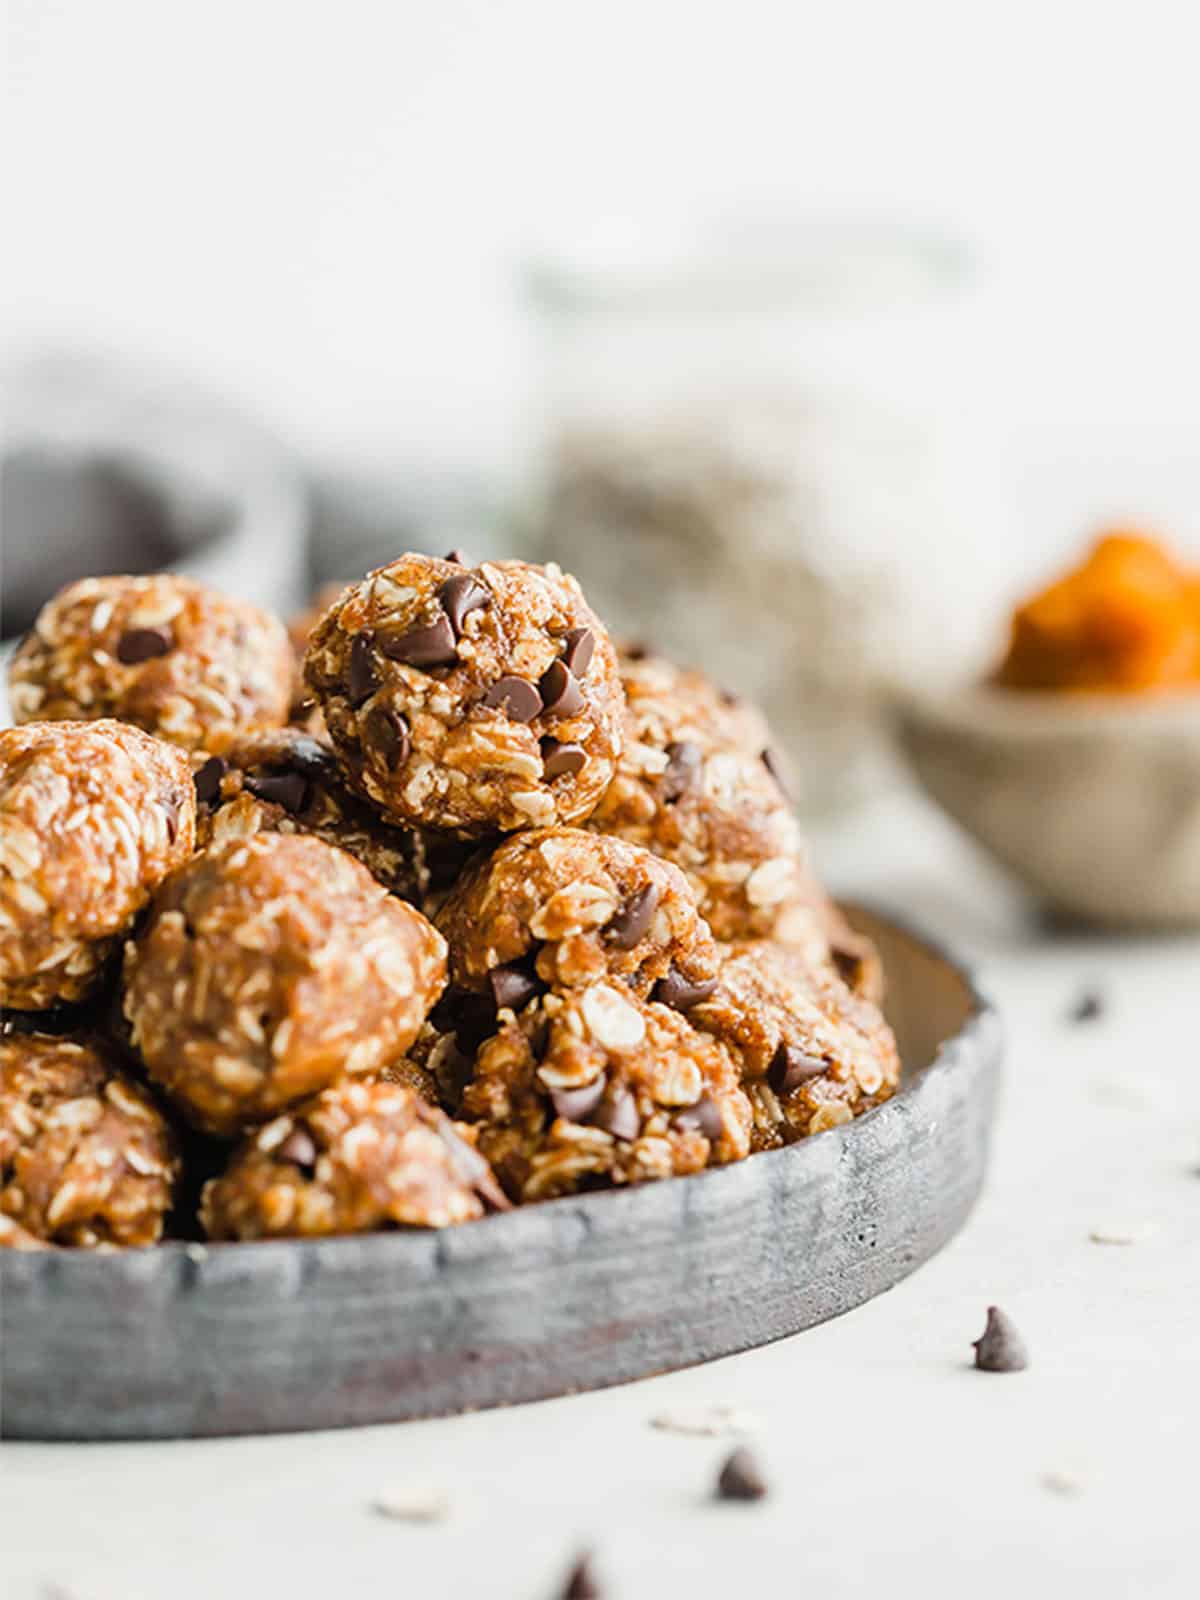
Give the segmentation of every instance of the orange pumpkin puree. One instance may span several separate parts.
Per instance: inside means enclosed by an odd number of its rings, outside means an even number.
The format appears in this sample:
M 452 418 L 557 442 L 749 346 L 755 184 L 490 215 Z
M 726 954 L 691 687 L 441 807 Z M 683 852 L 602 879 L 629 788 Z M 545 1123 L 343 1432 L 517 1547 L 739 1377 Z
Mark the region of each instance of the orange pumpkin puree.
M 1155 540 L 1130 532 L 1113 532 L 1099 539 L 1082 565 L 1019 606 L 1014 614 L 1008 651 L 994 678 L 1002 686 L 1027 690 L 1146 692 L 1194 686 L 1200 683 L 1200 573 L 1182 566 Z

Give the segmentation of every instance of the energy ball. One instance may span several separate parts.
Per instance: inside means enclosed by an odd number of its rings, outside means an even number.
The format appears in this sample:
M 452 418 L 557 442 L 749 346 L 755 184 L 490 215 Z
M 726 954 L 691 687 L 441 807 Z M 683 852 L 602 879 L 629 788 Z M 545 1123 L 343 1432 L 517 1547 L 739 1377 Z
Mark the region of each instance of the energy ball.
M 10 667 L 10 699 L 17 722 L 118 718 L 188 749 L 221 753 L 237 738 L 255 730 L 280 726 L 287 720 L 292 688 L 293 659 L 283 623 L 248 603 L 225 596 L 192 579 L 162 574 L 88 578 L 68 586 L 45 606 L 15 654 Z
M 311 833 L 345 850 L 363 863 L 379 882 L 429 915 L 438 910 L 478 843 L 387 822 L 347 787 L 329 742 L 291 726 L 237 742 L 223 757 L 196 757 L 197 837 L 200 846 L 266 831 Z
M 754 941 L 723 947 L 719 982 L 714 992 L 686 1008 L 688 1022 L 718 1037 L 741 1062 L 743 1084 L 754 1111 L 754 1149 L 771 1148 L 842 1124 L 889 1098 L 899 1086 L 901 1066 L 894 1036 L 875 1004 L 853 993 L 828 969 L 810 964 L 799 950 L 770 941 Z
M 718 689 L 700 674 L 650 656 L 621 662 L 627 704 L 624 748 L 613 780 L 587 826 L 632 841 L 677 864 L 688 877 L 701 911 L 719 941 L 772 937 L 801 945 L 812 959 L 830 959 L 825 917 L 827 899 L 811 875 L 795 810 L 781 783 L 783 762 L 771 752 L 765 720 L 754 708 Z
M 346 590 L 318 625 L 309 646 L 305 671 L 351 783 L 384 813 L 406 824 L 473 836 L 578 821 L 593 809 L 612 777 L 621 748 L 623 700 L 615 654 L 603 627 L 588 607 L 576 582 L 557 568 L 509 561 L 470 567 L 410 553 Z
M 518 1011 L 545 986 L 570 987 L 612 976 L 640 997 L 669 975 L 679 984 L 711 988 L 717 972 L 716 947 L 680 869 L 627 841 L 579 829 L 551 828 L 518 834 L 464 872 L 436 919 L 451 948 L 452 1007 L 462 994 L 480 996 L 499 1010 Z
M 12 1223 L 6 1243 L 13 1248 L 33 1248 L 29 1240 L 85 1248 L 152 1245 L 160 1238 L 178 1174 L 178 1159 L 168 1125 L 145 1091 L 122 1072 L 103 1044 L 36 1035 L 0 1037 L 0 1214 Z
M 731 1054 L 718 1040 L 692 1027 L 682 1014 L 666 1006 L 639 999 L 622 984 L 604 980 L 579 989 L 549 993 L 483 1045 L 462 1101 L 463 1116 L 478 1123 L 478 1143 L 512 1198 L 529 1202 L 600 1184 L 626 1184 L 688 1173 L 746 1157 L 750 1147 L 751 1110 Z
M 190 856 L 194 845 L 195 805 L 187 755 L 129 725 L 106 721 L 40 723 L 0 730 L 0 1006 L 36 1011 L 82 999 L 96 987 L 120 937 L 167 874 Z
M 198 841 L 201 846 L 265 832 L 310 833 L 354 855 L 387 889 L 418 904 L 422 889 L 422 865 L 413 831 L 390 825 L 345 786 L 330 745 L 294 727 L 265 732 L 234 744 L 223 757 L 208 757 L 196 768 L 195 779 L 198 804 Z
M 123 1005 L 133 1041 L 149 1072 L 197 1128 L 226 1135 L 260 1122 L 339 1077 L 374 1073 L 409 1048 L 444 984 L 445 941 L 417 911 L 389 894 L 350 856 L 311 835 L 262 833 L 213 845 L 170 879 L 155 898 L 145 928 L 126 950 Z
M 750 700 L 713 682 L 699 671 L 657 655 L 642 646 L 619 640 L 616 644 L 622 681 L 635 723 L 640 717 L 652 715 L 655 706 L 668 708 L 659 712 L 669 726 L 672 722 L 705 728 L 715 743 L 758 757 L 772 749 L 772 736 L 765 714 Z M 781 759 L 771 755 L 772 763 Z
M 404 1083 L 342 1081 L 257 1130 L 234 1155 L 225 1173 L 206 1186 L 201 1207 L 202 1226 L 213 1240 L 364 1233 L 397 1226 L 439 1228 L 480 1218 L 486 1210 L 506 1210 L 509 1205 L 486 1160 L 472 1147 L 472 1130 L 461 1129 Z

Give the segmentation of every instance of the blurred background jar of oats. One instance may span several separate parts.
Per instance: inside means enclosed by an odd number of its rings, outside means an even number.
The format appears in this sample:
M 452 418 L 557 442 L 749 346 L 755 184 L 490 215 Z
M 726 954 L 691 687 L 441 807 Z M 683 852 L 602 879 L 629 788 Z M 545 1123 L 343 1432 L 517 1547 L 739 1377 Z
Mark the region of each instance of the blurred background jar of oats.
M 700 666 L 765 705 L 796 766 L 801 807 L 815 817 L 880 785 L 889 769 L 880 721 L 888 683 L 895 676 L 924 678 L 957 667 L 978 629 L 994 537 L 983 521 L 997 510 L 983 467 L 987 379 L 976 345 L 975 276 L 966 252 L 951 240 L 885 224 L 813 221 L 800 224 L 729 227 L 650 241 L 644 232 L 603 233 L 581 248 L 539 260 L 526 275 L 535 316 L 541 389 L 540 439 L 532 513 L 535 548 L 577 574 L 597 609 L 626 634 Z

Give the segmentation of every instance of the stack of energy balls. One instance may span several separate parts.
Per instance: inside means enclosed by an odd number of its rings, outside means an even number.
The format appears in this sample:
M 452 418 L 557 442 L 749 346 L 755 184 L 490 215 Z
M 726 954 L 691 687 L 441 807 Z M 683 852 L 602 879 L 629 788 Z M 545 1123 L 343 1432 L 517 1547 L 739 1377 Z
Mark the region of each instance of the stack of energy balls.
M 443 560 L 410 553 L 344 589 L 291 630 L 259 610 L 176 576 L 93 578 L 71 585 L 47 605 L 11 663 L 13 726 L 0 734 L 0 1242 L 28 1249 L 150 1245 L 164 1236 L 250 1239 L 461 1223 L 520 1202 L 698 1171 L 837 1126 L 890 1096 L 900 1077 L 895 1042 L 878 1009 L 878 964 L 813 879 L 762 715 L 695 672 L 612 643 L 575 582 L 553 565 L 470 563 L 458 552 Z

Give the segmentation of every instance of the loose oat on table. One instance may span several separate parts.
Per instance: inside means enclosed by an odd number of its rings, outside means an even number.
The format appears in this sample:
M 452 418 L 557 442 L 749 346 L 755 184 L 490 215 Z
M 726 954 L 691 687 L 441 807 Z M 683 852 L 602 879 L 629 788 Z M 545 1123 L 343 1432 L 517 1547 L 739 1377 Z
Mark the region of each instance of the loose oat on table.
M 207 1234 L 216 1240 L 360 1233 L 398 1226 L 439 1228 L 476 1219 L 487 1210 L 506 1209 L 507 1202 L 486 1161 L 474 1147 L 472 1131 L 459 1128 L 405 1083 L 343 1080 L 256 1130 L 233 1155 L 225 1174 L 206 1185 L 201 1216 Z
M 474 569 L 422 555 L 406 555 L 346 590 L 319 624 L 309 646 L 305 673 L 351 783 L 383 812 L 407 824 L 473 835 L 578 821 L 591 811 L 611 779 L 621 749 L 623 700 L 614 649 L 574 580 L 556 569 L 512 561 L 485 563 Z
M 129 1077 L 103 1043 L 33 1035 L 0 1037 L 0 1213 L 26 1234 L 51 1244 L 89 1248 L 151 1245 L 160 1238 L 178 1174 L 177 1152 L 168 1125 L 146 1091 Z M 0 1245 L 30 1249 L 28 1242 L 10 1232 L 8 1240 L 0 1231 Z
M 640 999 L 622 983 L 604 979 L 581 988 L 548 992 L 514 1018 L 509 1011 L 497 1034 L 480 1047 L 472 1078 L 462 1096 L 462 1116 L 477 1124 L 479 1145 L 512 1198 L 531 1202 L 601 1184 L 626 1184 L 679 1175 L 742 1159 L 750 1150 L 751 1110 L 732 1055 L 718 1040 L 692 1027 L 683 1015 L 667 1006 Z
M 895 1039 L 875 1004 L 851 992 L 830 970 L 807 961 L 801 951 L 770 941 L 750 941 L 721 948 L 720 978 L 714 992 L 691 1007 L 688 1021 L 720 1038 L 740 1060 L 743 1086 L 754 1110 L 754 1149 L 769 1148 L 840 1125 L 892 1096 L 899 1084 L 901 1067 Z
M 258 1122 L 343 1076 L 375 1072 L 409 1048 L 445 981 L 445 941 L 416 910 L 386 892 L 351 856 L 310 835 L 262 833 L 211 846 L 172 877 L 155 898 L 144 928 L 126 950 L 124 1005 L 134 1044 L 151 1074 L 197 1127 L 226 1134 Z
M 0 730 L 0 1005 L 31 1011 L 80 1000 L 97 986 L 117 942 L 164 877 L 192 854 L 196 807 L 187 755 L 131 726 L 108 720 L 91 723 L 40 723 Z
M 253 605 L 221 594 L 190 578 L 162 574 L 87 578 L 66 587 L 44 607 L 10 665 L 10 699 L 16 721 L 118 718 L 189 749 L 222 752 L 238 737 L 286 722 L 292 690 L 293 659 L 283 623 Z

